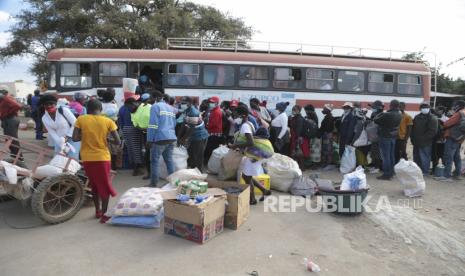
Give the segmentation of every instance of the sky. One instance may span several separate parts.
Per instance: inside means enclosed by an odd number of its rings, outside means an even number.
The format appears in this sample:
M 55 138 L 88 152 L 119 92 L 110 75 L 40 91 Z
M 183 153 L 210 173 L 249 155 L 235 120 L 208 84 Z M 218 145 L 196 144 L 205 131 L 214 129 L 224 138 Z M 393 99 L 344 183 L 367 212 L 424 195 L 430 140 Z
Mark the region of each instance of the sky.
M 437 63 L 443 63 L 441 71 L 455 78 L 460 77 L 465 80 L 465 61 L 445 67 L 452 61 L 465 56 L 464 36 L 465 24 L 465 0 L 445 0 L 441 1 L 401 0 L 380 1 L 369 0 L 271 0 L 190 0 L 196 3 L 212 6 L 232 16 L 241 18 L 256 31 L 251 40 L 326 45 L 348 46 L 352 47 L 434 52 L 437 56 Z M 21 0 L 0 0 L 0 46 L 4 46 L 9 38 L 8 29 L 15 21 L 10 17 L 26 7 Z M 4 65 L 0 65 L 0 82 L 22 79 L 28 81 L 33 81 L 35 77 L 26 72 L 32 59 L 27 58 L 16 58 Z M 433 66 L 434 61 L 432 54 L 427 56 Z

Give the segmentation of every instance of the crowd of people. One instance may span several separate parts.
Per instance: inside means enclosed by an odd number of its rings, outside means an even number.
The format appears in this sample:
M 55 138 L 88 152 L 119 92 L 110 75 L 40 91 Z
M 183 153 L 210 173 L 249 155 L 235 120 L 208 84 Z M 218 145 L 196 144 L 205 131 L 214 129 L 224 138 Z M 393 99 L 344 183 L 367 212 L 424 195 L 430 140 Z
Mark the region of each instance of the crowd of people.
M 149 186 L 156 187 L 159 181 L 159 163 L 162 156 L 169 174 L 174 173 L 173 151 L 176 146 L 185 146 L 188 151 L 188 166 L 205 172 L 206 164 L 215 149 L 224 144 L 233 149 L 241 149 L 253 143 L 253 137 L 269 138 L 275 152 L 294 158 L 302 169 L 315 168 L 329 170 L 337 167 L 347 147 L 355 148 L 357 165 L 361 165 L 371 173 L 383 173 L 376 178 L 383 180 L 393 179 L 395 164 L 402 158 L 407 159 L 407 146 L 409 138 L 413 146 L 413 158 L 425 176 L 432 174 L 441 161 L 444 167 L 444 175 L 437 179 L 450 182 L 454 178 L 459 179 L 461 174 L 460 148 L 465 135 L 465 101 L 457 101 L 450 112 L 440 106 L 433 110 L 426 101 L 417 107 L 420 112 L 413 119 L 405 110 L 406 104 L 393 99 L 387 108 L 381 101 L 375 101 L 364 108 L 358 102 L 346 102 L 341 107 L 328 103 L 323 106 L 321 112 L 323 116 L 321 123 L 314 105 L 290 107 L 288 102 L 278 102 L 273 111 L 268 108 L 266 102 L 252 97 L 247 103 L 234 99 L 223 101 L 216 95 L 201 102 L 195 97 L 179 97 L 175 99 L 152 88 L 144 88 L 138 97 L 130 97 L 125 100 L 124 105 L 118 108 L 115 99 L 115 92 L 112 88 L 98 91 L 97 97 L 90 98 L 84 93 L 76 93 L 71 102 L 63 101 L 50 94 L 41 95 L 37 90 L 31 98 L 31 112 L 36 124 L 36 139 L 43 139 L 43 133 L 45 129 L 56 153 L 61 152 L 66 144 L 71 149 L 68 154 L 72 157 L 81 159 L 94 189 L 97 217 L 104 218 L 109 196 L 115 194 L 109 178 L 110 169 L 118 167 L 115 161 L 121 153 L 123 142 L 133 171 L 133 176 L 140 176 L 149 181 Z M 17 116 L 20 106 L 3 91 L 0 95 L 0 117 L 5 134 L 16 137 L 19 122 Z M 252 178 L 262 172 L 260 160 L 249 159 L 244 167 L 243 176 L 248 184 L 257 186 L 266 196 L 270 193 Z M 240 145 L 234 142 L 237 133 L 245 136 L 247 142 Z M 333 117 L 334 108 L 343 108 L 343 116 Z M 251 188 L 251 204 L 257 203 Z M 452 173 L 453 162 L 456 169 Z

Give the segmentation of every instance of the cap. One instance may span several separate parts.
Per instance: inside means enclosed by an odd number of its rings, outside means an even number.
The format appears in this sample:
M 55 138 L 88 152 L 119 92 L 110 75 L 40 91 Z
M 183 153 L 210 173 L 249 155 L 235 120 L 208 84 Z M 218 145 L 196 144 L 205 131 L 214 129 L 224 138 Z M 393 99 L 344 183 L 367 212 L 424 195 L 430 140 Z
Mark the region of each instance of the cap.
M 343 107 L 347 107 L 345 106 L 353 108 L 353 103 L 351 102 L 346 102 L 341 106 Z
M 238 107 L 239 103 L 239 101 L 235 99 L 232 99 L 230 103 L 230 107 Z
M 220 100 L 218 96 L 214 96 L 210 98 L 209 97 L 209 102 L 212 103 L 219 103 L 220 101 Z
M 328 109 L 326 110 L 332 111 L 334 106 L 333 104 L 327 103 L 329 104 L 324 104 L 323 108 Z
M 369 104 L 367 105 L 373 108 L 384 107 L 384 104 L 379 100 L 374 101 L 372 104 Z
M 430 106 L 431 105 L 427 102 L 423 102 L 420 104 L 420 108 L 429 108 Z
M 150 94 L 148 93 L 144 93 L 143 95 L 142 93 L 141 100 L 144 101 L 145 101 L 149 99 L 150 98 Z

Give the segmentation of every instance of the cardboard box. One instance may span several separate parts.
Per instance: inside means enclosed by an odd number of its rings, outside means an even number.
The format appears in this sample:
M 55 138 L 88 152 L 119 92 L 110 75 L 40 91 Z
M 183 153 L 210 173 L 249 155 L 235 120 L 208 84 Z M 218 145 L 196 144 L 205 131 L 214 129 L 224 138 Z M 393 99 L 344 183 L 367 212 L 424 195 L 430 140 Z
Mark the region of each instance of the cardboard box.
M 263 185 L 267 190 L 270 190 L 270 176 L 266 174 L 264 174 L 254 177 L 253 178 Z M 255 195 L 260 196 L 258 195 L 262 195 L 262 192 L 256 187 L 255 186 L 254 191 Z M 245 186 L 245 182 L 243 178 L 241 176 L 241 179 L 240 184 L 244 184 Z
M 239 194 L 227 194 L 227 198 L 228 204 L 226 209 L 225 220 L 224 225 L 231 229 L 236 230 L 247 220 L 250 213 L 250 186 L 240 185 L 233 181 L 220 181 L 213 177 L 209 177 L 206 181 L 209 183 L 209 187 L 216 188 L 224 189 L 232 187 L 242 190 Z
M 202 244 L 219 234 L 223 231 L 226 199 L 226 195 L 221 195 L 213 198 L 206 202 L 198 205 L 187 205 L 175 200 L 165 200 L 164 205 L 165 218 L 164 221 L 164 232 L 168 234 L 196 242 Z

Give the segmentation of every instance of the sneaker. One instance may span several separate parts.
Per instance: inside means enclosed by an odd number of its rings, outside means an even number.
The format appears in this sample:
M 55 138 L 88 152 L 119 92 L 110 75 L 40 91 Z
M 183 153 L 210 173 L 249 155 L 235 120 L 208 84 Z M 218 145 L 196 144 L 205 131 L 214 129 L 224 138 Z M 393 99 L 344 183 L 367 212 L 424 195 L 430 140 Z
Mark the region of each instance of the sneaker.
M 390 180 L 393 178 L 389 176 L 382 175 L 377 177 L 376 178 L 376 179 L 381 180 Z
M 452 182 L 454 181 L 450 178 L 446 178 L 448 177 L 440 176 L 442 177 L 437 177 L 433 178 L 437 181 L 446 182 Z
M 381 171 L 379 169 L 375 168 L 371 168 L 368 170 L 370 174 L 377 174 Z

